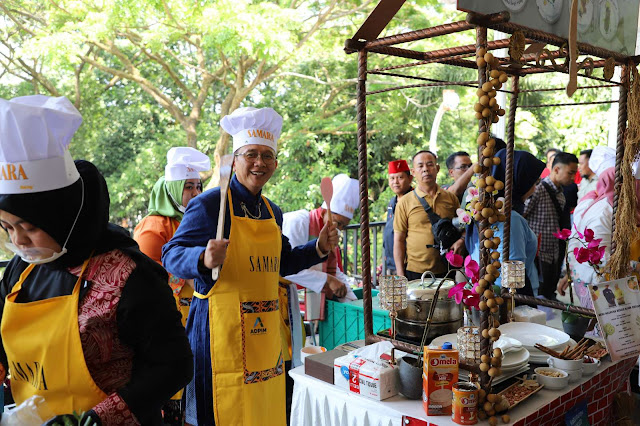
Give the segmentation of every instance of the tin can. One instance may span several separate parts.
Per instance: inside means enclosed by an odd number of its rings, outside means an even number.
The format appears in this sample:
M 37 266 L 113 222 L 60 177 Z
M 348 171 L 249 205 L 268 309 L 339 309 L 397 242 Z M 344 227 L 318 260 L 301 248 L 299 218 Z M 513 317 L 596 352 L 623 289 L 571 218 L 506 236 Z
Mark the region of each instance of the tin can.
M 452 421 L 461 425 L 472 425 L 477 423 L 478 419 L 477 415 L 478 411 L 478 405 L 479 391 L 476 385 L 465 382 L 456 382 L 452 388 L 453 393 L 452 406 Z

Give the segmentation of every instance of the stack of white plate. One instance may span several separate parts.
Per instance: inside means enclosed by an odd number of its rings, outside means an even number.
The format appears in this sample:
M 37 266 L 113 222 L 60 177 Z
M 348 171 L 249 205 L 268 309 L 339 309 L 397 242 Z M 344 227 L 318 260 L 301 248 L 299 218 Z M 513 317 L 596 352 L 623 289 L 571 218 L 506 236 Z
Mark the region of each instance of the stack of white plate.
M 568 345 L 574 345 L 577 343 L 571 339 L 569 335 L 561 331 L 541 324 L 524 322 L 513 322 L 504 324 L 499 327 L 502 336 L 513 338 L 519 340 L 530 355 L 529 360 L 533 363 L 542 364 L 546 364 L 549 355 L 535 348 L 535 344 L 538 343 L 556 351 L 560 352 Z
M 501 366 L 502 374 L 494 378 L 493 384 L 497 384 L 512 377 L 529 370 L 529 359 L 530 355 L 528 350 L 523 346 L 521 342 L 516 339 L 501 336 L 499 340 L 494 343 L 493 347 L 502 349 L 503 353 L 502 368 Z M 457 338 L 456 334 L 448 334 L 434 339 L 428 347 L 435 348 L 441 347 L 444 342 L 451 342 L 454 348 L 457 348 Z M 463 372 L 460 376 L 460 380 L 468 380 L 467 374 Z

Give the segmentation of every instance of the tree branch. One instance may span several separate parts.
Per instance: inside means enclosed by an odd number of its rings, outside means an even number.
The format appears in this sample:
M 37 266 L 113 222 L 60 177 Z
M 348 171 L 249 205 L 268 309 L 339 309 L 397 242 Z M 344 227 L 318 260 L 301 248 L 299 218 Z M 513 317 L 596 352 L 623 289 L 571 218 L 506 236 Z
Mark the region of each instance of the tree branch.
M 151 52 L 144 46 L 137 41 L 141 39 L 137 34 L 127 32 L 123 34 L 136 46 L 150 59 L 154 61 L 162 67 L 174 82 L 185 94 L 191 103 L 195 102 L 195 96 L 191 90 L 185 85 L 177 74 L 165 60 L 159 56 Z
M 138 83 L 143 90 L 149 94 L 164 108 L 182 125 L 185 120 L 185 116 L 177 105 L 148 80 L 141 76 L 138 69 L 134 67 L 125 55 L 118 51 L 114 52 L 108 46 L 102 45 L 107 48 L 106 50 L 112 53 L 119 58 L 124 57 L 125 65 L 131 72 L 127 72 L 110 67 L 86 56 L 79 56 L 82 60 L 109 74 Z M 100 43 L 95 41 L 90 43 L 102 48 Z
M 25 32 L 34 37 L 35 37 L 35 33 L 31 30 L 27 28 L 16 18 L 15 18 L 11 12 L 8 8 L 4 6 L 2 2 L 0 2 L 0 8 L 19 29 Z

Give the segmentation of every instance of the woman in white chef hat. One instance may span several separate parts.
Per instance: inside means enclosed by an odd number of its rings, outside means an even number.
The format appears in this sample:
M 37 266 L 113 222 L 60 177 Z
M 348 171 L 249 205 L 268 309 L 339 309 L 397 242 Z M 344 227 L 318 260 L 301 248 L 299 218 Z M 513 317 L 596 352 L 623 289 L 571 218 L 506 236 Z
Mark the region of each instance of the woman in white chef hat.
M 7 246 L 16 254 L 7 267 L 1 282 L 0 365 L 10 371 L 13 397 L 18 405 L 33 395 L 41 395 L 56 415 L 49 423 L 78 422 L 71 413 L 77 412 L 99 424 L 107 425 L 162 424 L 160 407 L 190 380 L 192 373 L 192 354 L 163 269 L 140 251 L 124 229 L 109 223 L 109 195 L 105 180 L 94 165 L 86 161 L 72 161 L 67 146 L 82 120 L 80 114 L 66 98 L 54 98 L 38 95 L 0 101 L 0 221 Z
M 164 175 L 158 179 L 152 190 L 148 207 L 148 215 L 141 220 L 134 230 L 134 238 L 139 245 L 141 251 L 161 265 L 162 246 L 168 242 L 174 234 L 180 223 L 189 201 L 202 193 L 202 183 L 199 173 L 210 170 L 210 159 L 206 155 L 191 147 L 172 147 L 167 154 L 167 162 Z M 193 291 L 192 284 L 169 273 L 169 283 L 178 307 L 182 314 L 182 321 L 185 326 Z
M 282 128 L 282 117 L 271 108 L 240 108 L 222 119 L 221 126 L 233 137 L 234 173 L 230 183 L 224 208 L 226 218 L 221 240 L 216 238 L 221 199 L 220 187 L 210 190 L 192 200 L 174 237 L 163 248 L 163 263 L 169 272 L 187 279 L 194 279 L 195 290 L 187 327 L 196 366 L 194 379 L 187 388 L 186 423 L 205 425 L 286 425 L 284 365 L 280 330 L 279 275 L 288 275 L 320 262 L 337 243 L 337 231 L 333 224 L 325 226 L 317 239 L 293 249 L 282 232 L 282 210 L 262 194 L 262 189 L 277 168 L 277 142 Z M 215 282 L 211 271 L 219 265 L 221 269 Z
M 134 231 L 134 237 L 142 252 L 161 265 L 162 246 L 169 241 L 177 229 L 190 200 L 202 193 L 202 183 L 199 173 L 210 169 L 210 159 L 206 155 L 191 147 L 172 147 L 167 154 L 167 162 L 164 175 L 158 179 L 151 192 L 148 209 L 148 214 L 136 227 Z M 176 302 L 176 306 L 181 313 L 183 326 L 185 327 L 193 295 L 193 280 L 184 280 L 169 273 L 169 284 Z M 183 411 L 181 405 L 182 391 L 180 391 L 162 408 L 165 425 L 182 425 Z

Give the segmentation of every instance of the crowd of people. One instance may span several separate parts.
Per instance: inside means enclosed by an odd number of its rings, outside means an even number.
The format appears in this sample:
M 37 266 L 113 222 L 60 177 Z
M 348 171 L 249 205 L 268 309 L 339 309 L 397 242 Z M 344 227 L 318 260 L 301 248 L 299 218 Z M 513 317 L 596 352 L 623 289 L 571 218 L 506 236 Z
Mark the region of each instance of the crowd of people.
M 151 190 L 147 215 L 135 228 L 133 240 L 125 229 L 109 223 L 109 193 L 103 176 L 91 162 L 72 160 L 68 147 L 83 118 L 67 99 L 36 95 L 0 101 L 0 218 L 5 245 L 15 253 L 0 282 L 0 379 L 10 372 L 12 396 L 17 404 L 41 395 L 56 416 L 48 423 L 113 425 L 134 424 L 287 424 L 293 386 L 286 371 L 301 365 L 300 354 L 305 334 L 302 320 L 322 320 L 325 299 L 355 300 L 338 248 L 338 231 L 345 230 L 359 205 L 358 182 L 344 173 L 334 176 L 331 205 L 285 213 L 261 192 L 278 166 L 277 153 L 283 118 L 271 108 L 239 108 L 219 123 L 233 139 L 234 172 L 225 193 L 218 187 L 203 193 L 200 173 L 211 169 L 209 157 L 192 148 L 179 147 L 169 150 L 165 170 Z M 566 249 L 552 234 L 560 228 L 590 228 L 606 243 L 611 241 L 614 153 L 602 146 L 576 155 L 556 150 L 547 152 L 547 166 L 527 151 L 514 152 L 510 258 L 526 263 L 527 294 L 553 299 L 568 288 L 562 261 Z M 414 280 L 427 270 L 441 277 L 448 270 L 441 253 L 447 250 L 479 256 L 478 229 L 473 223 L 442 239 L 433 237 L 440 219 L 454 218 L 469 200 L 474 167 L 469 153 L 459 151 L 445 161 L 453 183 L 447 187 L 438 185 L 439 160 L 434 152 L 420 150 L 410 161 L 396 160 L 388 163 L 389 184 L 395 196 L 390 200 L 384 234 L 385 269 Z M 584 284 L 596 279 L 568 256 L 581 303 L 590 303 Z M 505 180 L 505 149 L 496 154 L 503 161 L 490 172 L 495 179 Z M 305 291 L 305 306 L 299 305 L 298 290 Z M 498 223 L 494 234 L 501 237 L 505 229 Z M 578 169 L 583 180 L 575 183 Z M 498 150 L 505 145 L 496 138 Z
M 553 148 L 546 151 L 547 165 L 528 152 L 515 150 L 514 154 L 509 259 L 523 261 L 526 271 L 526 285 L 519 293 L 557 301 L 557 294 L 564 296 L 571 278 L 582 305 L 591 309 L 592 305 L 587 285 L 597 280 L 593 267 L 577 262 L 573 251 L 580 243 L 578 238 L 570 238 L 568 248 L 566 241 L 558 238 L 553 234 L 562 229 L 572 230 L 572 237 L 576 237 L 587 228 L 593 230 L 595 239 L 601 239 L 606 248 L 603 265 L 610 254 L 612 224 L 615 164 L 615 149 L 599 146 L 592 149 L 580 151 L 579 156 Z M 388 175 L 390 188 L 395 194 L 388 206 L 384 237 L 385 266 L 387 273 L 403 275 L 410 280 L 418 279 L 423 271 L 429 270 L 437 276 L 443 276 L 448 270 L 443 253 L 453 251 L 459 254 L 468 253 L 474 260 L 479 261 L 480 250 L 479 245 L 478 224 L 473 221 L 468 225 L 459 224 L 461 239 L 444 244 L 434 235 L 433 228 L 440 219 L 455 219 L 460 207 L 464 208 L 472 199 L 467 190 L 472 187 L 473 165 L 470 154 L 462 151 L 451 154 L 445 161 L 452 184 L 439 186 L 436 181 L 440 167 L 436 154 L 429 151 L 419 151 L 411 158 L 412 167 L 404 160 L 395 160 L 389 163 Z M 502 140 L 495 138 L 500 163 L 492 167 L 491 174 L 496 180 L 505 181 L 506 146 Z M 640 239 L 633 235 L 630 271 L 640 271 Z M 499 222 L 493 225 L 494 236 L 501 238 L 498 252 L 502 252 L 503 223 Z M 496 197 L 505 196 L 502 189 Z M 636 195 L 640 199 L 640 183 Z

